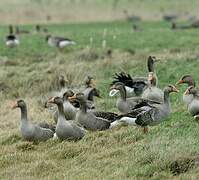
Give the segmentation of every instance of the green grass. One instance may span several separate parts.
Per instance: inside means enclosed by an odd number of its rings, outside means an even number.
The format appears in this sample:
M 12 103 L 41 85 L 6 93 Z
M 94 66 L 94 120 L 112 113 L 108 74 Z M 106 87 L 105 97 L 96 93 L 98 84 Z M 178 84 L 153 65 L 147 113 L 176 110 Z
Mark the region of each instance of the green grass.
M 104 21 L 116 20 L 125 18 L 123 11 L 127 10 L 129 15 L 135 15 L 139 16 L 143 19 L 152 20 L 160 20 L 163 14 L 177 14 L 180 19 L 188 19 L 189 17 L 198 16 L 198 8 L 199 2 L 196 0 L 181 0 L 179 4 L 179 0 L 167 0 L 169 1 L 161 0 L 108 0 L 44 0 L 15 0 L 9 1 L 5 0 L 1 0 L 0 5 L 0 22 L 6 24 L 10 23 L 17 24 L 21 24 L 44 23 L 48 22 L 55 23 L 73 22 Z
M 28 104 L 29 116 L 36 121 L 46 120 L 54 122 L 47 110 L 43 108 L 43 102 L 50 92 L 57 89 L 55 81 L 60 73 L 69 79 L 69 86 L 81 86 L 85 75 L 92 74 L 97 79 L 97 86 L 101 91 L 103 99 L 97 99 L 97 109 L 117 112 L 115 105 L 116 99 L 108 97 L 108 92 L 113 74 L 120 71 L 125 71 L 134 76 L 147 76 L 146 60 L 149 55 L 154 55 L 162 60 L 157 65 L 157 73 L 159 80 L 159 84 L 161 88 L 170 83 L 174 84 L 181 76 L 188 73 L 192 74 L 198 85 L 199 42 L 197 38 L 199 34 L 197 29 L 182 31 L 170 31 L 170 24 L 162 22 L 144 22 L 139 24 L 144 31 L 138 32 L 133 32 L 129 23 L 119 22 L 111 23 L 93 23 L 81 24 L 49 25 L 49 30 L 54 34 L 70 37 L 76 41 L 77 45 L 66 49 L 61 52 L 56 49 L 48 47 L 42 35 L 25 35 L 21 37 L 21 46 L 15 49 L 7 49 L 2 41 L 0 44 L 1 53 L 0 58 L 0 96 L 1 100 L 0 109 L 0 179 L 56 179 L 149 179 L 196 179 L 199 175 L 198 167 L 199 157 L 199 137 L 198 125 L 189 114 L 182 102 L 182 94 L 186 87 L 180 87 L 180 93 L 171 97 L 173 112 L 168 120 L 157 126 L 151 127 L 149 132 L 146 136 L 138 127 L 121 127 L 101 132 L 89 132 L 80 142 L 72 142 L 53 140 L 37 144 L 28 143 L 22 139 L 19 131 L 20 115 L 19 110 L 10 110 L 10 103 L 17 98 L 24 98 Z M 6 35 L 7 27 L 1 26 L 0 31 L 1 38 Z M 112 58 L 107 55 L 107 49 L 112 49 Z M 102 48 L 102 40 L 106 40 L 107 48 Z M 32 26 L 24 26 L 23 28 L 32 29 Z M 92 44 L 90 38 L 94 39 Z

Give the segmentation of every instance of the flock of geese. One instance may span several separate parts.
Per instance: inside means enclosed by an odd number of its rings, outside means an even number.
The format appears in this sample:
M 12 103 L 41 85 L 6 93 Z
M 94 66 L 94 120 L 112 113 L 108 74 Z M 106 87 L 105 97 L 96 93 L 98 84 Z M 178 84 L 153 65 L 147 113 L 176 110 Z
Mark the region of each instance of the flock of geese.
M 46 28 L 41 27 L 40 25 L 36 25 L 35 29 L 37 33 L 44 33 L 46 36 L 46 41 L 50 47 L 56 47 L 60 49 L 64 48 L 65 46 L 74 45 L 76 44 L 76 42 L 70 39 L 62 37 L 53 36 L 48 33 L 48 29 Z M 10 25 L 9 28 L 9 33 L 5 38 L 5 42 L 6 46 L 11 47 L 11 48 L 16 47 L 20 45 L 20 42 L 19 35 L 24 34 L 30 34 L 31 32 L 27 30 L 22 30 L 17 27 L 16 26 L 15 31 L 14 33 L 14 29 L 12 25 Z
M 129 74 L 122 72 L 115 74 L 110 88 L 109 95 L 110 97 L 118 95 L 116 106 L 120 113 L 100 111 L 95 110 L 95 97 L 101 97 L 100 92 L 96 87 L 93 77 L 88 76 L 85 81 L 85 86 L 83 90 L 74 93 L 72 89 L 67 89 L 59 96 L 50 97 L 45 104 L 45 107 L 48 108 L 55 121 L 55 125 L 51 125 L 44 122 L 38 124 L 32 123 L 28 117 L 26 102 L 23 100 L 17 100 L 12 106 L 12 108 L 19 108 L 21 111 L 21 123 L 20 128 L 22 136 L 25 140 L 32 141 L 44 141 L 54 137 L 55 136 L 61 140 L 79 140 L 83 138 L 88 131 L 101 131 L 116 127 L 117 126 L 124 123 L 130 125 L 143 127 L 144 134 L 148 132 L 148 126 L 153 126 L 158 124 L 167 119 L 171 113 L 171 106 L 169 97 L 171 93 L 178 93 L 179 91 L 174 85 L 168 84 L 163 90 L 158 87 L 158 78 L 155 72 L 155 65 L 159 60 L 153 56 L 149 56 L 147 60 L 148 76 L 146 77 L 136 77 L 132 78 Z M 195 82 L 191 76 L 192 75 L 185 75 L 175 84 L 177 85 L 185 83 L 189 86 L 183 95 L 183 100 L 186 105 L 188 110 L 195 119 L 199 117 L 199 96 L 195 87 Z M 64 89 L 64 78 L 63 76 L 59 79 Z

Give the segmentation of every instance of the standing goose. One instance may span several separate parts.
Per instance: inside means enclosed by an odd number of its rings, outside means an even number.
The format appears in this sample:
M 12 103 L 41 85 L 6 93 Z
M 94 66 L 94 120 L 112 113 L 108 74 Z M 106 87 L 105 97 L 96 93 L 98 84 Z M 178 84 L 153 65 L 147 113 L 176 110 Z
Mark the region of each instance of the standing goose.
M 158 103 L 152 102 L 145 100 L 135 106 L 134 110 L 126 114 L 117 117 L 120 119 L 116 121 L 111 124 L 111 127 L 113 127 L 123 122 L 125 122 L 129 124 L 138 125 L 144 127 L 144 132 L 147 132 L 148 130 L 147 126 L 149 125 L 152 126 L 158 124 L 169 117 L 171 110 L 170 102 L 169 98 L 169 94 L 173 92 L 179 92 L 179 91 L 176 87 L 172 85 L 168 85 L 164 90 L 164 102 L 162 103 Z
M 199 117 L 199 96 L 198 92 L 195 88 L 194 86 L 189 86 L 185 92 L 184 94 L 187 95 L 192 95 L 192 99 L 190 96 L 190 103 L 188 105 L 188 110 L 194 118 L 194 119 L 198 119 Z
M 16 35 L 14 35 L 13 31 L 13 27 L 11 24 L 9 27 L 9 33 L 5 38 L 5 40 L 6 46 L 11 47 L 15 47 L 19 45 L 20 43 L 20 42 Z
M 57 105 L 58 107 L 58 121 L 56 127 L 56 134 L 59 139 L 64 140 L 78 140 L 84 137 L 85 133 L 85 130 L 76 124 L 76 122 L 72 120 L 70 121 L 65 119 L 64 108 L 63 103 L 64 103 L 62 98 L 58 97 L 53 97 L 48 100 L 49 103 L 53 103 Z
M 71 97 L 69 98 L 72 102 L 74 99 L 79 101 L 80 105 L 80 108 L 76 115 L 76 119 L 81 125 L 87 129 L 95 131 L 98 130 L 104 130 L 109 128 L 111 122 L 113 122 L 116 118 L 117 115 L 113 113 L 105 112 L 99 112 L 87 111 L 86 99 L 83 93 L 78 93 Z
M 132 96 L 133 93 L 135 95 L 133 96 L 138 96 L 142 95 L 143 92 L 148 86 L 147 78 L 144 77 L 132 78 L 130 75 L 123 72 L 119 73 L 116 73 L 114 77 L 114 82 L 113 80 L 112 85 L 118 82 L 120 82 L 124 83 L 127 93 L 127 97 Z M 155 62 L 160 61 L 154 56 L 149 56 L 147 60 L 147 64 L 148 72 L 154 72 L 154 68 Z M 115 92 L 110 91 L 110 95 Z M 157 81 L 157 78 L 156 79 Z
M 45 127 L 47 127 L 46 123 L 44 124 L 43 122 L 41 125 L 37 124 L 34 124 L 28 119 L 27 114 L 27 107 L 25 102 L 23 101 L 25 100 L 18 100 L 17 103 L 16 101 L 12 107 L 13 109 L 16 108 L 20 108 L 21 110 L 21 123 L 20 128 L 22 136 L 25 140 L 32 141 L 45 141 L 53 137 L 54 133 L 52 129 L 46 128 Z M 41 127 L 42 125 L 43 127 Z
M 175 84 L 179 85 L 180 84 L 187 84 L 189 88 L 190 85 L 191 86 L 195 87 L 196 85 L 196 84 L 191 75 L 186 75 L 182 76 L 182 78 Z M 183 97 L 183 102 L 187 105 L 192 101 L 193 95 L 194 94 L 185 94 L 184 92 Z
M 49 45 L 49 46 L 54 47 L 60 48 L 61 49 L 67 46 L 71 45 L 75 45 L 76 43 L 72 40 L 66 38 L 53 36 L 49 35 L 47 35 L 46 38 L 46 40 Z
M 149 72 L 148 80 L 149 84 L 147 88 L 144 91 L 142 95 L 142 98 L 148 99 L 159 102 L 163 102 L 164 98 L 164 94 L 162 90 L 156 86 L 157 84 L 157 77 L 154 72 Z

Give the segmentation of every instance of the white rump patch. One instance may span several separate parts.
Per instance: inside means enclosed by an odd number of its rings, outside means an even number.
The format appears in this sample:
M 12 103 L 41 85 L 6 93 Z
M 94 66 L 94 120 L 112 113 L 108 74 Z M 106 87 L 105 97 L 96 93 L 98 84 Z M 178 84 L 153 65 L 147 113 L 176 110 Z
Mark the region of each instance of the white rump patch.
M 113 89 L 109 92 L 109 96 L 113 97 L 114 96 L 119 92 L 119 90 Z

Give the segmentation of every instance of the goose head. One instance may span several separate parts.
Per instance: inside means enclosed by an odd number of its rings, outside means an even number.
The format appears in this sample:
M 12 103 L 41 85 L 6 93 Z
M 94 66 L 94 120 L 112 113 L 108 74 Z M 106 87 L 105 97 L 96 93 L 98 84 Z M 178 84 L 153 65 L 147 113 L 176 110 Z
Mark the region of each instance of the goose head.
M 65 87 L 65 86 L 68 81 L 67 79 L 66 81 L 63 75 L 60 75 L 58 78 L 58 80 L 60 87 Z
M 85 83 L 86 87 L 95 87 L 96 85 L 96 84 L 93 77 L 91 76 L 87 76 L 85 79 Z
M 197 91 L 194 86 L 189 86 L 185 92 L 183 93 L 186 95 L 192 94 L 193 95 L 197 95 L 198 92 Z
M 63 95 L 63 99 L 68 100 L 68 98 L 74 96 L 74 92 L 71 90 L 67 90 Z
M 180 84 L 184 84 L 184 83 L 189 85 L 190 86 L 195 86 L 195 83 L 191 75 L 186 75 L 182 76 L 182 78 L 175 84 L 179 85 Z
M 169 85 L 165 87 L 164 92 L 170 93 L 169 94 L 174 92 L 177 93 L 180 91 L 173 85 Z
M 22 108 L 26 107 L 26 104 L 24 100 L 20 99 L 21 100 L 17 100 L 17 101 L 13 103 L 12 108 L 13 109 L 18 108 Z
M 159 61 L 161 61 L 154 56 L 149 56 L 147 60 L 147 65 L 149 73 L 150 72 L 154 72 L 154 64 Z
M 47 35 L 46 37 L 46 41 L 48 41 L 52 36 L 51 35 Z
M 125 86 L 123 83 L 119 82 L 115 83 L 110 89 L 112 91 L 109 92 L 109 96 L 113 96 L 117 94 L 118 92 L 125 93 L 126 93 Z
M 48 98 L 50 99 L 46 102 L 55 104 L 59 105 L 63 104 L 63 99 L 60 97 L 56 96 L 54 97 Z

